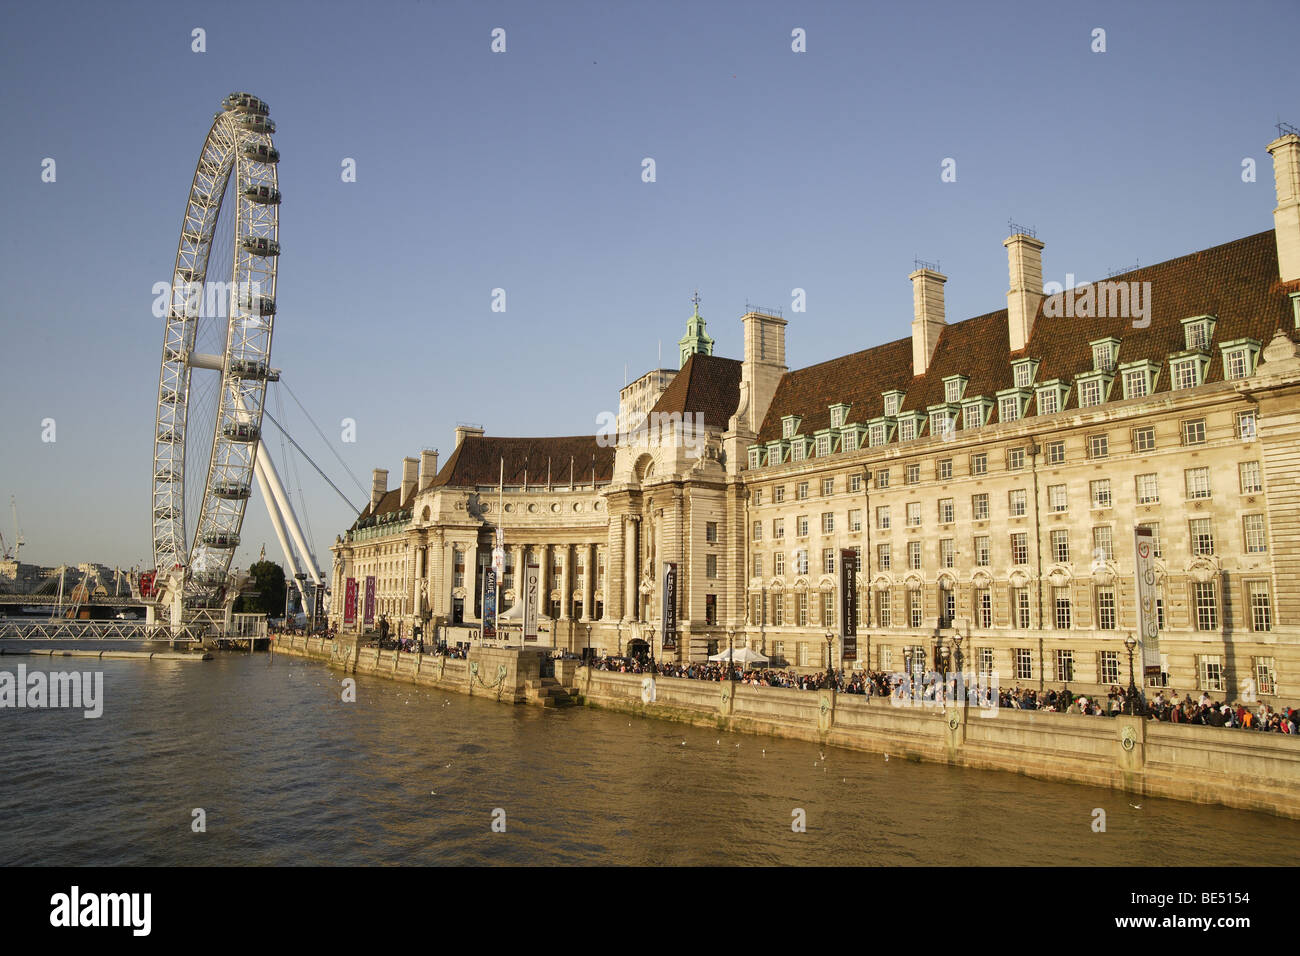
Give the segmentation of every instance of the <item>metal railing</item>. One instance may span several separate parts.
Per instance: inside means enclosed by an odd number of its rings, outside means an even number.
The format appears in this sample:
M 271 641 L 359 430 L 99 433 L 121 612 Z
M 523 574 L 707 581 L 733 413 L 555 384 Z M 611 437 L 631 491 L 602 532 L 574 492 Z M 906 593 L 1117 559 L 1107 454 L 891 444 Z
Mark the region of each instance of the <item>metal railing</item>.
M 75 620 L 56 620 L 52 621 L 6 618 L 0 618 L 0 640 L 63 640 L 200 642 L 207 635 L 207 626 L 187 626 L 174 630 L 169 626 L 136 621 Z

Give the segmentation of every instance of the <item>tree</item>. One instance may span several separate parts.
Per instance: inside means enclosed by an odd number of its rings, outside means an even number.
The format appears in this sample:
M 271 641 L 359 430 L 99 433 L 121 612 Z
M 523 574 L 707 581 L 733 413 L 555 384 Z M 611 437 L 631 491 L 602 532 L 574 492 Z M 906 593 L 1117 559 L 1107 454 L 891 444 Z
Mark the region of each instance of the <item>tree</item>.
M 283 616 L 287 584 L 283 569 L 277 563 L 269 561 L 258 561 L 249 566 L 252 593 L 240 596 L 236 605 L 236 611 L 242 613 L 263 613 L 273 617 Z

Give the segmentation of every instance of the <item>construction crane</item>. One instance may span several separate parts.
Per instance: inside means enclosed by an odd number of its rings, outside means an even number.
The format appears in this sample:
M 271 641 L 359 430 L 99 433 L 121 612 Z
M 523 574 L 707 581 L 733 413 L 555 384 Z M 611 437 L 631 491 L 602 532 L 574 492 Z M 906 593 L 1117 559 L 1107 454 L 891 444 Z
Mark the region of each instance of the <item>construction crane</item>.
M 11 513 L 14 530 L 14 536 L 12 550 L 5 542 L 4 536 L 0 532 L 0 552 L 6 560 L 18 561 L 21 547 L 26 543 L 18 524 L 18 518 L 16 508 L 16 497 L 11 494 Z

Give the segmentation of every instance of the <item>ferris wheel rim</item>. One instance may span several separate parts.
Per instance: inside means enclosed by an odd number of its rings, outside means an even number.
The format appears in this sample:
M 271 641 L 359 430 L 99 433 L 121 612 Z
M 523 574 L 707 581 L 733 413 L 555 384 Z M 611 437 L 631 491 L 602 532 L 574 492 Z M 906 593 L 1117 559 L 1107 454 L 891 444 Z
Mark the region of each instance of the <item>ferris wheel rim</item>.
M 267 382 L 276 376 L 269 363 L 274 322 L 278 255 L 278 154 L 271 137 L 275 129 L 265 102 L 247 93 L 232 93 L 223 100 L 203 143 L 187 199 L 167 303 L 155 420 L 151 527 L 157 573 L 182 572 L 186 594 L 202 600 L 223 591 L 236 548 L 254 478 Z M 219 374 L 220 383 L 207 466 L 192 535 L 187 534 L 186 488 L 201 476 L 187 474 L 186 449 L 192 374 L 195 368 Z M 214 304 L 213 286 L 209 286 L 209 261 L 218 224 L 227 205 L 233 205 L 232 262 L 223 301 L 224 345 L 220 356 L 195 352 L 197 330 L 206 305 Z

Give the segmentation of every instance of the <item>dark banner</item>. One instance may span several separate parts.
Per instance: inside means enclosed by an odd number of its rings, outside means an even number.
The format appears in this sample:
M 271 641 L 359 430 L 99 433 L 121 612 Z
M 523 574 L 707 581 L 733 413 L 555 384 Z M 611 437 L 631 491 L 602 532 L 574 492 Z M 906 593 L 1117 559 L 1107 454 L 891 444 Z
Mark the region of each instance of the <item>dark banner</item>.
M 483 620 L 482 635 L 484 639 L 495 639 L 496 633 L 497 577 L 496 570 L 489 566 L 484 569 L 485 577 L 483 607 Z
M 841 616 L 842 659 L 856 660 L 857 656 L 856 644 L 858 612 L 858 591 L 856 586 L 857 554 L 854 549 L 841 549 L 840 611 Z
M 376 576 L 367 576 L 365 582 L 364 615 L 363 623 L 367 627 L 373 625 L 375 619 L 376 591 Z
M 661 646 L 666 650 L 676 648 L 675 638 L 677 626 L 677 563 L 665 562 L 663 566 L 663 575 L 662 598 L 663 596 Z
M 356 621 L 358 594 L 358 583 L 356 578 L 349 576 L 346 580 L 344 613 L 343 620 L 344 625 L 353 625 Z

